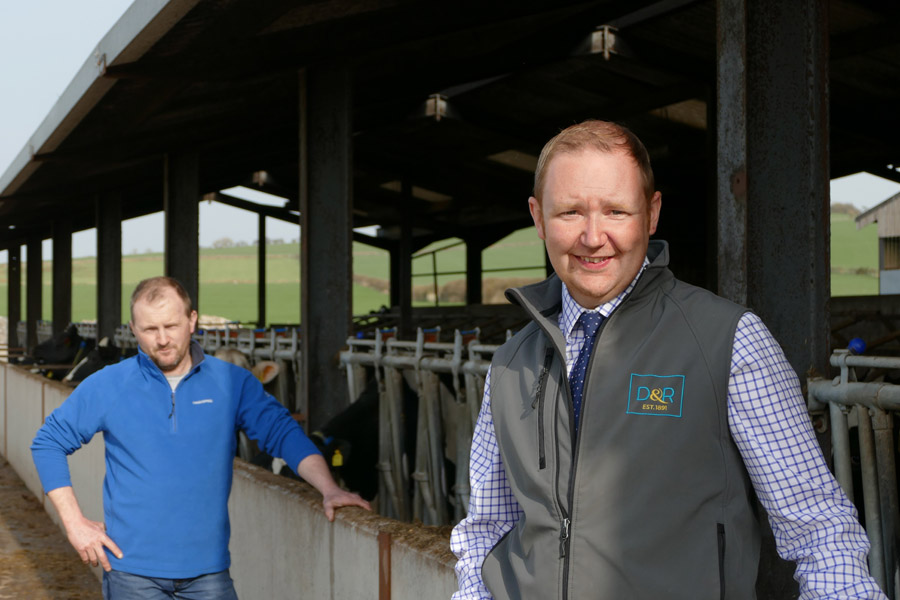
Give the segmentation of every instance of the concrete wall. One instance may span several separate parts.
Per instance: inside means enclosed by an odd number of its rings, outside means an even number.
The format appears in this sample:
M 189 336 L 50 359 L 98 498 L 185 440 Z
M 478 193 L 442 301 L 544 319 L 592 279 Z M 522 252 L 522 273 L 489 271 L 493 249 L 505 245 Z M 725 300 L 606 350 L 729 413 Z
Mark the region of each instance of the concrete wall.
M 6 445 L 6 362 L 0 362 L 0 451 L 4 456 L 8 456 Z
M 99 433 L 86 445 L 69 457 L 68 461 L 74 489 L 83 513 L 87 518 L 98 521 L 103 521 L 102 498 L 102 486 L 105 473 L 104 448 L 103 434 Z M 44 418 L 61 405 L 71 392 L 71 388 L 57 383 L 44 380 L 43 384 L 44 402 Z M 57 524 L 61 524 L 50 500 L 45 497 L 44 502 L 45 508 Z
M 27 486 L 38 498 L 42 498 L 46 508 L 54 520 L 59 521 L 51 503 L 46 499 L 31 457 L 30 447 L 32 439 L 46 417 L 65 400 L 71 392 L 71 388 L 37 375 L 32 374 L 25 369 L 4 364 L 0 369 L 5 386 L 1 402 L 4 409 L 3 431 L 5 456 Z M 93 520 L 102 520 L 102 483 L 105 471 L 102 433 L 69 458 L 69 465 L 74 488 L 85 515 Z
M 324 515 L 319 494 L 309 487 L 236 460 L 233 486 L 229 506 L 232 524 L 231 550 L 233 575 L 239 597 L 281 598 L 304 597 L 340 600 L 368 600 L 378 597 L 380 569 L 390 570 L 391 600 L 447 599 L 456 589 L 456 580 L 453 570 L 455 559 L 449 551 L 447 534 L 428 528 L 402 523 L 358 509 L 342 509 L 333 523 L 329 523 Z M 378 533 L 386 533 L 391 535 L 390 560 L 380 558 Z
M 342 509 L 332 524 L 325 518 L 319 494 L 308 485 L 289 480 L 236 460 L 232 493 L 230 498 L 232 574 L 240 598 L 294 598 L 407 600 L 446 599 L 455 591 L 454 558 L 450 553 L 447 532 L 401 523 L 358 509 Z M 45 499 L 29 451 L 31 440 L 45 417 L 63 402 L 72 389 L 0 362 L 0 414 L 4 415 L 0 432 L 0 449 L 32 492 L 44 499 L 45 509 L 57 520 L 50 501 Z M 74 487 L 83 511 L 91 519 L 102 520 L 102 481 L 104 474 L 103 440 L 101 434 L 69 458 Z M 379 534 L 390 537 L 389 552 L 379 552 Z M 390 582 L 390 587 L 379 588 L 380 578 Z
M 21 368 L 6 366 L 6 417 L 5 428 L 7 459 L 31 492 L 39 498 L 43 496 L 41 485 L 31 458 L 30 445 L 35 433 L 43 422 L 44 415 L 43 402 L 44 385 L 41 378 Z

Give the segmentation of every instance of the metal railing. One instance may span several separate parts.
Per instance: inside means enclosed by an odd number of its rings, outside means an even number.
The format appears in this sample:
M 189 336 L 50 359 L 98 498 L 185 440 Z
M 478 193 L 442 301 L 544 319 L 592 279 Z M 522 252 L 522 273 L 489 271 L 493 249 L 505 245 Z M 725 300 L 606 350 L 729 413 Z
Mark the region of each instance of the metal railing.
M 349 349 L 340 355 L 341 364 L 347 371 L 351 402 L 356 400 L 365 382 L 365 368 L 371 368 L 378 383 L 379 403 L 379 513 L 402 520 L 418 519 L 427 525 L 445 525 L 465 517 L 469 499 L 468 462 L 473 432 L 484 389 L 484 379 L 490 364 L 490 357 L 499 346 L 481 344 L 478 338 L 479 330 L 454 331 L 453 342 L 439 342 L 440 329 L 419 329 L 415 341 L 397 340 L 395 329 L 377 331 L 375 340 L 350 338 L 347 342 Z M 414 457 L 405 456 L 403 432 L 404 377 L 415 391 L 417 404 L 417 437 Z M 448 490 L 443 464 L 449 448 L 456 466 L 456 477 Z M 411 503 L 407 493 L 410 479 L 414 482 Z M 413 463 L 411 472 L 407 465 L 411 459 Z
M 880 382 L 860 382 L 856 380 L 855 368 L 900 369 L 900 357 L 855 356 L 847 350 L 836 350 L 830 360 L 832 365 L 841 369 L 840 376 L 831 381 L 820 378 L 809 378 L 808 383 L 809 411 L 821 411 L 827 406 L 830 418 L 835 470 L 835 477 L 851 500 L 855 500 L 852 465 L 850 430 L 855 423 L 858 429 L 862 501 L 865 514 L 865 526 L 871 545 L 869 564 L 871 573 L 888 597 L 894 600 L 900 587 L 900 563 L 898 559 L 898 536 L 900 532 L 900 503 L 898 497 L 893 420 L 893 413 L 900 410 L 900 385 Z
M 33 344 L 27 338 L 27 321 L 18 321 L 16 324 L 16 331 L 19 346 L 28 348 L 32 346 L 52 338 L 53 334 L 52 325 L 52 321 L 40 320 L 37 323 L 36 336 L 38 341 Z

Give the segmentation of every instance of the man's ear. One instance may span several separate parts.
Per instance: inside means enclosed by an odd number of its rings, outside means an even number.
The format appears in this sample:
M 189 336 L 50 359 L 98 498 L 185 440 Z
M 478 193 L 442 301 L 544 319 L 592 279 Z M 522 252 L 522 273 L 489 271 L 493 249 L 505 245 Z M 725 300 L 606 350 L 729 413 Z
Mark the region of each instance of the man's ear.
M 543 240 L 545 239 L 542 209 L 540 202 L 533 196 L 528 200 L 530 213 L 534 222 L 539 238 Z
M 195 333 L 198 319 L 198 314 L 196 310 L 192 310 L 190 317 L 191 329 L 191 334 Z
M 661 192 L 656 191 L 650 200 L 649 205 L 649 226 L 648 228 L 650 236 L 656 232 L 661 208 Z

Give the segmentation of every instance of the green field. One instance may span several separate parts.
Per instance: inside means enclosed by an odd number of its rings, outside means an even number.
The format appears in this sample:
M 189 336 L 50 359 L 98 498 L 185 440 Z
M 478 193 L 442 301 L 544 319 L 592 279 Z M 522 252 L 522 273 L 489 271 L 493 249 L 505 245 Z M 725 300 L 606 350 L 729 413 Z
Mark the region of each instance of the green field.
M 253 246 L 201 250 L 199 306 L 203 314 L 221 316 L 235 321 L 254 322 L 257 315 L 257 248 Z M 831 220 L 832 233 L 831 250 L 833 295 L 875 295 L 878 289 L 877 266 L 877 228 L 872 225 L 858 232 L 850 215 L 834 214 Z M 437 276 L 441 305 L 461 303 L 464 296 L 465 247 L 455 238 L 438 242 L 416 253 L 413 262 L 414 304 L 419 305 L 434 305 L 434 264 L 438 273 L 451 273 Z M 299 244 L 266 245 L 267 267 L 267 320 L 271 323 L 300 323 L 300 301 Z M 532 227 L 512 234 L 484 251 L 482 257 L 485 274 L 485 296 L 489 296 L 490 278 L 542 278 L 544 259 L 543 245 Z M 354 242 L 353 249 L 353 313 L 363 314 L 389 304 L 388 284 L 389 272 L 388 252 Z M 73 259 L 73 320 L 96 319 L 96 260 L 92 258 Z M 128 318 L 128 297 L 135 284 L 144 278 L 163 274 L 163 256 L 159 253 L 123 256 L 123 320 Z M 43 264 L 43 318 L 51 319 L 52 282 L 50 262 Z M 0 265 L 0 315 L 7 312 L 6 265 Z M 26 306 L 25 289 L 25 264 L 22 268 L 23 312 Z M 516 269 L 508 271 L 490 271 L 495 269 Z
M 845 214 L 833 214 L 831 218 L 831 264 L 832 296 L 878 295 L 878 243 L 877 226 L 871 225 L 857 231 L 853 217 Z
M 257 248 L 253 246 L 201 250 L 199 306 L 203 314 L 221 316 L 235 321 L 254 322 L 257 316 Z M 269 323 L 300 323 L 300 293 L 299 244 L 266 245 L 267 295 L 267 319 Z M 365 282 L 353 284 L 353 314 L 364 314 L 389 304 L 389 256 L 387 252 L 358 243 L 353 244 L 353 270 Z M 543 247 L 531 230 L 525 230 L 512 235 L 484 253 L 486 268 L 511 265 L 543 265 Z M 96 319 L 96 258 L 80 258 L 73 260 L 73 321 Z M 163 255 L 159 253 L 123 256 L 122 270 L 123 290 L 123 320 L 128 318 L 127 306 L 131 289 L 142 279 L 163 274 Z M 465 271 L 465 251 L 463 245 L 437 254 L 438 271 Z M 45 261 L 43 268 L 43 318 L 50 319 L 52 314 L 52 278 L 50 261 Z M 431 286 L 431 254 L 413 260 L 415 273 L 428 275 L 414 278 L 414 286 Z M 0 315 L 7 312 L 7 285 L 5 265 L 0 265 Z M 451 281 L 465 279 L 463 274 L 439 276 L 439 284 L 444 285 Z M 25 283 L 26 265 L 22 263 L 22 309 L 26 308 Z M 441 242 L 433 247 L 446 247 L 452 240 Z M 521 276 L 518 271 L 508 276 Z

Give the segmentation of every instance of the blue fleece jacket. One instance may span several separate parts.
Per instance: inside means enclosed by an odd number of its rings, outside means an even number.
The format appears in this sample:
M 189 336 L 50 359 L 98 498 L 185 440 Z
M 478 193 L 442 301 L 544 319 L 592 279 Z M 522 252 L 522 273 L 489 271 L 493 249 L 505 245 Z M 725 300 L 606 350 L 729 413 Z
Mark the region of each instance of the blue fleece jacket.
M 71 485 L 67 457 L 99 432 L 104 433 L 106 473 L 103 494 L 105 522 L 108 535 L 124 551 L 122 560 L 107 552 L 113 569 L 140 575 L 179 579 L 221 571 L 230 566 L 227 500 L 230 492 L 237 431 L 241 428 L 269 454 L 282 457 L 293 469 L 308 455 L 318 452 L 284 407 L 263 391 L 261 384 L 245 369 L 205 355 L 196 343 L 191 344 L 193 367 L 173 391 L 161 371 L 144 353 L 99 371 L 82 382 L 37 432 L 31 450 L 45 492 Z

